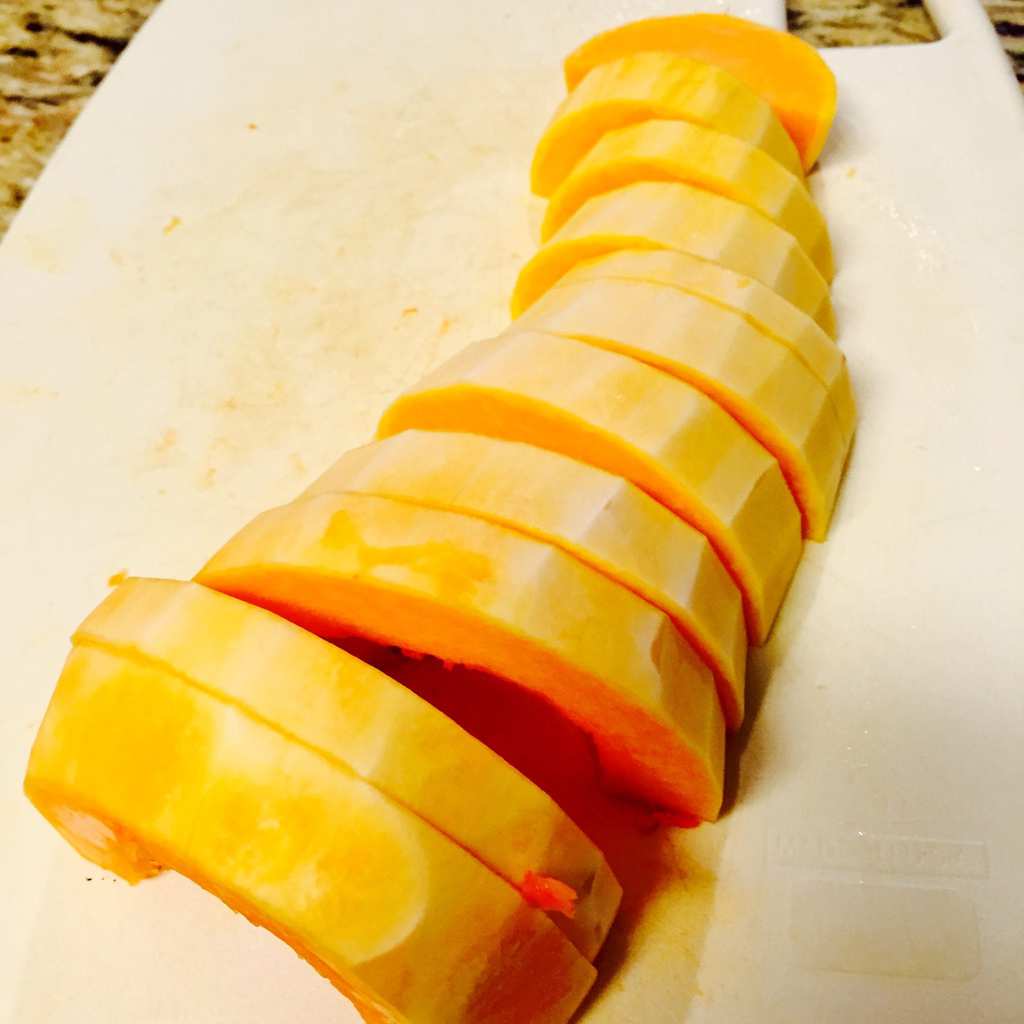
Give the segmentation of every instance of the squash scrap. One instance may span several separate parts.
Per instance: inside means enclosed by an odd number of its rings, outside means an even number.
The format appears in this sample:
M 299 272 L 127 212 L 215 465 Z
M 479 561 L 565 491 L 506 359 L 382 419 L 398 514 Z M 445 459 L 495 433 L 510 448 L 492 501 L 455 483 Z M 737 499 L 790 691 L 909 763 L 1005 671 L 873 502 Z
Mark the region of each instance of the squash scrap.
M 199 573 L 200 582 L 274 611 L 327 638 L 354 636 L 482 669 L 543 696 L 592 737 L 609 787 L 642 801 L 715 819 L 722 799 L 724 724 L 711 673 L 659 610 L 561 550 L 480 519 L 373 496 L 321 494 L 260 515 L 224 546 Z
M 697 389 L 637 360 L 556 335 L 522 332 L 474 344 L 444 364 L 387 408 L 377 431 L 383 437 L 411 428 L 473 432 L 548 448 L 627 479 L 705 534 L 741 591 L 750 642 L 764 642 L 801 553 L 800 515 L 776 460 L 729 415 Z
M 836 112 L 837 92 L 835 76 L 816 49 L 792 34 L 758 25 L 748 20 L 721 14 L 696 14 L 642 19 L 602 33 L 585 42 L 564 60 L 565 84 L 572 91 L 596 66 L 648 51 L 672 52 L 725 69 L 769 103 L 795 144 L 805 171 L 814 165 L 826 140 Z
M 485 518 L 557 546 L 640 595 L 667 614 L 712 670 L 728 727 L 737 728 L 742 720 L 747 642 L 739 593 L 704 536 L 630 483 L 594 467 L 538 447 L 471 434 L 410 430 L 347 452 L 305 491 L 305 495 L 348 492 L 379 495 Z

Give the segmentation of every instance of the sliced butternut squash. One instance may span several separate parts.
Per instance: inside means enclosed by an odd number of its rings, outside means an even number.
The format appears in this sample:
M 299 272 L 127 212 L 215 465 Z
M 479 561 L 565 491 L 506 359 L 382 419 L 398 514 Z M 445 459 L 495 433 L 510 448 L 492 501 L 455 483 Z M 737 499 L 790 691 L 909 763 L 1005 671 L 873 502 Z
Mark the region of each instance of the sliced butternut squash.
M 439 712 L 384 674 L 283 619 L 194 583 L 163 580 L 131 579 L 118 586 L 75 632 L 75 641 L 139 659 L 176 674 L 236 705 L 324 755 L 341 761 L 350 770 L 433 825 L 518 888 L 528 875 L 554 879 L 579 893 L 573 916 L 557 915 L 554 920 L 589 960 L 596 955 L 614 918 L 622 892 L 599 851 L 549 797 Z M 473 777 L 474 787 L 460 785 L 463 777 Z
M 551 197 L 541 229 L 541 239 L 546 241 L 588 199 L 638 181 L 679 181 L 714 192 L 748 206 L 792 234 L 827 281 L 831 281 L 834 269 L 831 245 L 824 218 L 806 188 L 805 183 L 762 150 L 725 133 L 683 121 L 650 120 L 606 133 L 577 165 Z
M 818 158 L 834 118 L 837 100 L 836 80 L 831 70 L 814 48 L 790 33 L 771 29 L 740 18 L 719 14 L 695 14 L 638 20 L 599 34 L 583 44 L 567 57 L 564 64 L 566 85 L 571 91 L 596 66 L 646 51 L 668 51 L 724 68 L 768 102 L 794 142 L 805 170 L 809 170 Z
M 558 284 L 516 321 L 511 330 L 539 331 L 574 338 L 642 360 L 696 386 L 725 409 L 776 457 L 801 513 L 804 537 L 824 539 L 848 451 L 839 423 L 824 386 L 791 351 L 730 310 L 674 287 L 651 282 L 620 280 L 600 280 Z
M 410 428 L 474 432 L 554 450 L 627 479 L 678 514 L 706 536 L 741 591 L 750 642 L 759 643 L 765 639 L 801 553 L 800 515 L 775 459 L 729 415 L 696 388 L 642 362 L 580 342 L 548 334 L 524 332 L 472 344 L 395 401 L 384 413 L 377 432 L 384 438 Z
M 666 249 L 688 253 L 756 279 L 811 316 L 833 337 L 836 329 L 828 284 L 792 235 L 741 203 L 683 183 L 638 182 L 588 200 L 521 269 L 512 297 L 512 314 L 517 317 L 579 262 L 625 248 Z
M 549 196 L 556 190 L 575 165 L 607 131 L 650 119 L 682 120 L 711 127 L 759 147 L 795 174 L 802 176 L 801 162 L 792 141 L 768 104 L 733 75 L 711 64 L 690 60 L 677 54 L 646 52 L 614 59 L 590 69 L 555 111 L 535 151 L 531 172 L 531 186 L 536 195 Z
M 199 573 L 200 582 L 275 611 L 325 637 L 356 636 L 481 669 L 544 696 L 592 737 L 609 786 L 631 797 L 710 820 L 718 815 L 722 794 L 724 724 L 711 673 L 662 612 L 561 550 L 481 519 L 373 496 L 321 494 L 260 515 L 222 548 Z
M 667 284 L 716 303 L 741 315 L 753 326 L 792 350 L 827 388 L 847 443 L 852 439 L 856 425 L 856 406 L 845 357 L 834 341 L 808 316 L 759 282 L 713 263 L 677 251 L 636 249 L 619 251 L 579 264 L 560 280 L 565 283 L 609 279 L 639 280 Z
M 746 636 L 739 592 L 703 535 L 623 479 L 548 450 L 473 434 L 410 430 L 345 453 L 304 494 L 347 492 L 373 494 L 479 516 L 555 545 L 632 590 L 666 613 L 713 671 L 728 728 L 737 728 L 742 721 L 746 648 Z
M 33 747 L 24 788 L 37 807 L 83 856 L 133 882 L 169 867 L 182 873 L 288 943 L 355 1003 L 367 1021 L 388 1024 L 531 1020 L 565 1024 L 592 982 L 595 970 L 544 913 L 528 905 L 513 888 L 451 840 L 323 754 L 288 737 L 244 709 L 156 665 L 81 643 L 68 659 Z

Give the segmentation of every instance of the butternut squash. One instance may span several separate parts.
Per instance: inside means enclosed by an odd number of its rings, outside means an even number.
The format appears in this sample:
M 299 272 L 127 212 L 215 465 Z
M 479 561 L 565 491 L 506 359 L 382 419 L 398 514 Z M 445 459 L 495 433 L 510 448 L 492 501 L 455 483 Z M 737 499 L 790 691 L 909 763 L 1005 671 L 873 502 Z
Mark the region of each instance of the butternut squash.
M 811 318 L 771 290 L 753 279 L 675 250 L 622 250 L 579 264 L 560 280 L 565 283 L 609 279 L 637 280 L 666 284 L 716 303 L 741 315 L 753 326 L 789 348 L 826 387 L 842 428 L 844 439 L 848 445 L 856 428 L 856 406 L 846 360 L 840 348 Z
M 410 430 L 345 453 L 305 492 L 305 496 L 326 493 L 372 494 L 478 516 L 555 545 L 649 601 L 668 615 L 713 672 L 728 728 L 737 728 L 742 720 L 747 642 L 739 593 L 704 536 L 625 480 L 543 448 L 476 435 Z
M 678 181 L 711 191 L 748 206 L 792 234 L 826 280 L 831 281 L 834 270 L 831 245 L 824 219 L 803 182 L 762 150 L 746 142 L 716 130 L 683 121 L 649 120 L 609 132 L 588 152 L 550 198 L 540 235 L 545 242 L 588 199 L 638 181 Z
M 102 648 L 170 671 L 236 705 L 314 750 L 343 762 L 346 768 L 444 833 L 517 888 L 529 874 L 555 880 L 579 893 L 573 916 L 555 915 L 555 922 L 589 960 L 596 955 L 614 918 L 622 892 L 600 852 L 548 796 L 436 710 L 381 672 L 277 616 L 194 583 L 130 578 L 115 589 L 75 632 L 75 643 Z M 463 777 L 473 777 L 474 787 L 460 785 Z
M 536 195 L 550 196 L 584 155 L 607 131 L 650 119 L 682 120 L 711 127 L 761 148 L 793 173 L 802 176 L 801 162 L 794 145 L 767 102 L 722 68 L 669 53 L 644 52 L 612 59 L 589 70 L 556 109 L 535 150 L 531 171 L 531 186 Z
M 699 388 L 739 421 L 778 461 L 801 513 L 803 534 L 817 541 L 825 538 L 847 452 L 840 425 L 825 388 L 791 350 L 755 328 L 734 312 L 673 287 L 651 282 L 619 280 L 601 280 L 558 284 L 516 321 L 511 330 L 539 331 L 577 339 L 637 358 Z
M 585 42 L 564 60 L 566 86 L 572 91 L 598 65 L 648 51 L 672 52 L 725 69 L 768 102 L 795 144 L 805 170 L 813 167 L 824 145 L 836 112 L 837 94 L 835 77 L 817 50 L 792 34 L 760 26 L 747 20 L 723 14 L 694 14 L 641 19 L 602 33 Z
M 324 754 L 288 737 L 245 709 L 157 665 L 88 644 L 78 644 L 69 657 L 33 747 L 24 788 L 37 807 L 83 856 L 133 882 L 167 868 L 179 871 L 284 940 L 356 1004 L 365 1020 L 379 1024 L 440 1024 L 535 1020 L 565 1024 L 590 986 L 596 971 L 544 913 L 528 905 L 517 891 L 455 843 Z
M 834 336 L 836 326 L 827 283 L 791 234 L 742 204 L 683 183 L 638 182 L 588 200 L 523 267 L 516 283 L 511 303 L 513 316 L 518 316 L 579 262 L 625 248 L 666 249 L 688 253 L 759 281 L 811 316 L 825 331 Z
M 558 549 L 481 519 L 373 496 L 322 494 L 261 514 L 223 547 L 197 575 L 202 583 L 277 612 L 326 638 L 354 636 L 482 669 L 543 696 L 592 737 L 609 787 L 637 799 L 709 820 L 717 817 L 722 797 L 724 723 L 710 672 L 660 610 Z
M 410 428 L 471 432 L 528 443 L 564 454 L 629 480 L 705 534 L 739 588 L 751 643 L 764 642 L 801 553 L 800 515 L 775 459 L 729 415 L 696 388 L 642 362 L 577 341 L 548 334 L 523 332 L 476 343 L 452 358 L 392 404 L 383 415 L 377 433 L 383 438 Z

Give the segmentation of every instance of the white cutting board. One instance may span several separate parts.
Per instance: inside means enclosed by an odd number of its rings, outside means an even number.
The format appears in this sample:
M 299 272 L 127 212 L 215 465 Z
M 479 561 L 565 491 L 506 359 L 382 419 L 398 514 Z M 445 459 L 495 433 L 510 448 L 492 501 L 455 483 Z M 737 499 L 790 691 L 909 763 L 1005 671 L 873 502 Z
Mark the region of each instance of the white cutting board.
M 74 625 L 101 598 L 114 571 L 185 576 L 251 514 L 289 498 L 342 449 L 366 438 L 387 399 L 465 343 L 501 328 L 513 275 L 534 246 L 541 205 L 526 194 L 530 150 L 561 93 L 560 56 L 596 29 L 670 7 L 645 0 L 545 2 L 165 0 L 63 144 L 0 249 L 0 430 L 5 502 L 0 762 L 0 1020 L 7 1024 L 219 1024 L 354 1021 L 348 1005 L 285 948 L 173 875 L 132 889 L 89 866 L 59 841 L 19 794 L 25 758 Z M 840 81 L 840 115 L 813 185 L 831 224 L 839 265 L 836 301 L 863 419 L 828 544 L 809 547 L 772 642 L 752 662 L 752 729 L 742 737 L 737 800 L 721 824 L 650 846 L 637 871 L 663 875 L 654 897 L 612 942 L 606 980 L 585 1017 L 594 1024 L 886 1022 L 1001 1024 L 1024 1020 L 1024 626 L 1021 441 L 1024 436 L 1024 111 L 986 21 L 972 0 L 935 0 L 929 5 L 946 38 L 932 45 L 827 52 Z M 760 0 L 731 8 L 779 25 L 782 4 Z

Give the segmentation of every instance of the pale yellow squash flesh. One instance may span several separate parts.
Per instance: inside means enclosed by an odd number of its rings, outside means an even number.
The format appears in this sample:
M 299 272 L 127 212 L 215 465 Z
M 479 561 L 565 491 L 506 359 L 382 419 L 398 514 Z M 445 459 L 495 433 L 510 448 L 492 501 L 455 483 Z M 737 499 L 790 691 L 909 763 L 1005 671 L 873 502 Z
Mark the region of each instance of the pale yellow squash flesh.
M 832 280 L 834 270 L 832 250 L 826 223 L 803 181 L 759 148 L 725 133 L 683 121 L 651 120 L 612 131 L 602 137 L 552 195 L 542 224 L 541 239 L 547 240 L 590 198 L 639 181 L 678 181 L 711 191 L 746 205 L 792 234 L 826 280 Z
M 812 317 L 830 336 L 835 334 L 835 323 L 828 285 L 793 236 L 745 205 L 707 191 L 679 182 L 638 182 L 589 199 L 523 267 L 516 283 L 511 304 L 513 316 L 518 316 L 579 262 L 622 249 L 664 249 L 688 253 L 755 279 Z
M 410 430 L 345 453 L 304 494 L 352 492 L 383 496 L 482 517 L 556 545 L 645 598 L 668 615 L 713 671 L 728 728 L 737 728 L 742 720 L 747 642 L 739 592 L 704 536 L 627 481 L 549 450 L 479 435 Z
M 260 515 L 222 548 L 199 573 L 200 582 L 275 611 L 325 637 L 354 636 L 482 669 L 543 696 L 592 737 L 609 787 L 630 797 L 709 820 L 717 817 L 722 797 L 724 724 L 711 673 L 662 612 L 561 550 L 481 519 L 372 496 L 321 494 Z
M 676 53 L 726 69 L 769 103 L 797 147 L 804 169 L 809 170 L 815 163 L 825 142 L 836 111 L 837 91 L 835 76 L 815 48 L 791 33 L 762 26 L 744 18 L 720 14 L 694 14 L 640 19 L 603 32 L 583 43 L 564 60 L 566 86 L 571 90 L 595 67 L 628 55 L 651 51 Z
M 606 279 L 644 281 L 669 285 L 717 304 L 742 316 L 754 327 L 789 348 L 826 387 L 835 409 L 847 446 L 855 433 L 857 412 L 846 360 L 840 348 L 811 318 L 771 290 L 753 279 L 684 253 L 666 250 L 626 249 L 580 263 L 560 280 L 565 284 Z
M 650 119 L 681 120 L 705 125 L 759 147 L 793 173 L 802 176 L 801 162 L 793 143 L 767 103 L 730 73 L 716 66 L 669 53 L 646 52 L 616 58 L 591 69 L 557 107 L 535 151 L 531 172 L 531 186 L 536 195 L 549 196 L 556 190 L 575 165 L 607 131 Z
M 116 588 L 76 631 L 74 640 L 147 661 L 176 674 L 236 705 L 311 748 L 346 763 L 347 768 L 436 827 L 518 888 L 529 873 L 558 879 L 579 894 L 573 918 L 555 914 L 553 919 L 589 960 L 597 954 L 615 915 L 622 892 L 601 853 L 547 795 L 438 711 L 387 676 L 319 638 L 270 613 L 194 583 L 131 578 Z M 476 780 L 471 788 L 458 783 L 465 776 Z
M 181 872 L 293 946 L 357 1005 L 366 1020 L 383 1024 L 477 1024 L 480 1020 L 566 1022 L 593 981 L 594 968 L 543 913 L 528 906 L 517 891 L 445 836 L 338 765 L 232 705 L 158 667 L 97 648 L 79 645 L 70 654 L 33 748 L 24 787 L 36 806 L 84 856 L 134 882 L 166 867 Z
M 574 338 L 640 359 L 698 387 L 733 416 L 777 458 L 802 515 L 804 536 L 821 541 L 826 534 L 848 449 L 826 389 L 791 350 L 755 328 L 737 313 L 670 286 L 642 281 L 598 280 L 560 284 L 545 295 L 513 324 L 512 330 L 539 331 Z
M 478 433 L 554 450 L 629 480 L 705 534 L 741 591 L 750 642 L 764 642 L 801 553 L 800 516 L 776 460 L 716 403 L 690 385 L 634 359 L 554 335 L 526 332 L 476 343 L 454 357 L 397 400 L 384 413 L 377 433 L 383 438 L 410 428 Z

